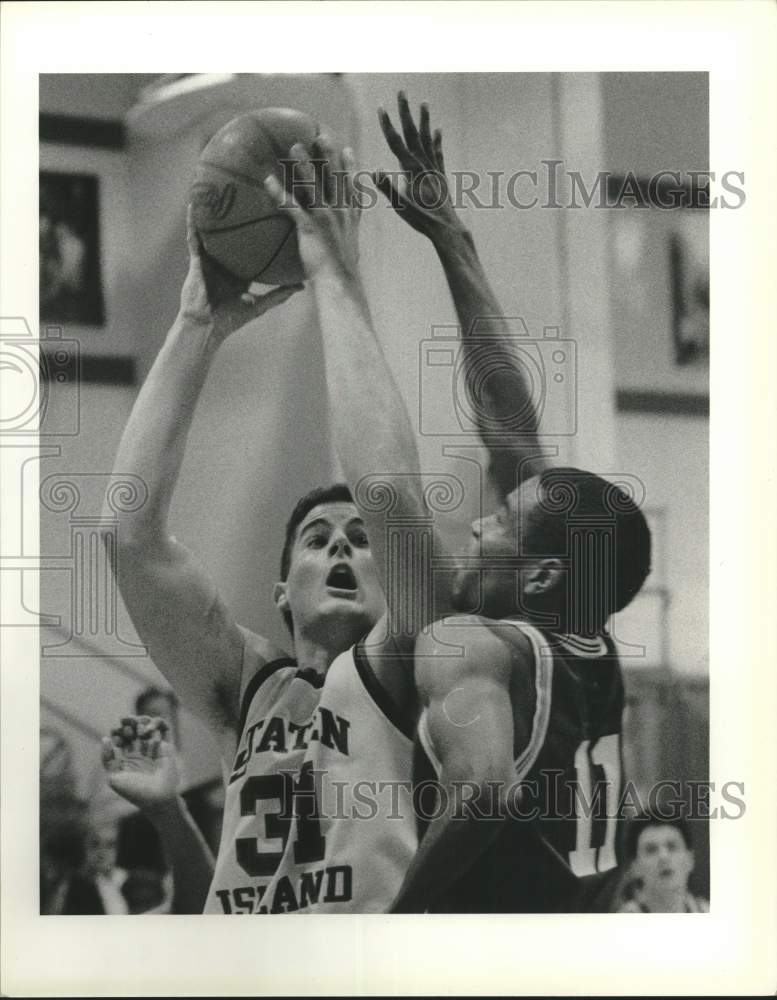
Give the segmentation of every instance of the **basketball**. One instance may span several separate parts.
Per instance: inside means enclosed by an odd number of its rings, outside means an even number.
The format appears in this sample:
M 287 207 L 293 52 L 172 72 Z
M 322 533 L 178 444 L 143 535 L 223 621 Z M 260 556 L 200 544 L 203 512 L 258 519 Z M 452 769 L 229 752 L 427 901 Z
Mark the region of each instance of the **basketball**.
M 291 108 L 267 108 L 241 115 L 228 123 L 208 142 L 199 159 L 191 194 L 194 221 L 205 251 L 235 277 L 246 283 L 257 281 L 264 284 L 285 285 L 303 281 L 305 276 L 298 250 L 295 226 L 291 218 L 279 209 L 264 187 L 264 181 L 273 172 L 283 185 L 283 169 L 279 160 L 290 160 L 290 149 L 298 141 L 308 148 L 320 129 L 311 117 Z

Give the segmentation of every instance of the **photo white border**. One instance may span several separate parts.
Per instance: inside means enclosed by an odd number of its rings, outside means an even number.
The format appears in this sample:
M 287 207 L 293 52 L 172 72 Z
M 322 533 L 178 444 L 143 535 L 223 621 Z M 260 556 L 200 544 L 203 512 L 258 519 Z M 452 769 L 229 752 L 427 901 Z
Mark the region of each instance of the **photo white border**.
M 774 406 L 777 179 L 775 160 L 777 7 L 769 2 L 461 4 L 7 3 L 2 8 L 1 55 L 2 315 L 37 319 L 37 76 L 40 72 L 301 71 L 512 71 L 700 70 L 710 72 L 712 171 L 745 170 L 746 206 L 736 211 L 711 211 L 712 362 L 711 369 L 711 778 L 745 782 L 746 817 L 711 824 L 712 913 L 698 916 L 314 917 L 305 920 L 225 921 L 217 917 L 51 918 L 37 916 L 38 718 L 37 633 L 35 629 L 2 629 L 2 993 L 14 996 L 344 994 L 769 994 L 777 989 L 777 858 L 777 680 L 774 631 L 777 490 Z

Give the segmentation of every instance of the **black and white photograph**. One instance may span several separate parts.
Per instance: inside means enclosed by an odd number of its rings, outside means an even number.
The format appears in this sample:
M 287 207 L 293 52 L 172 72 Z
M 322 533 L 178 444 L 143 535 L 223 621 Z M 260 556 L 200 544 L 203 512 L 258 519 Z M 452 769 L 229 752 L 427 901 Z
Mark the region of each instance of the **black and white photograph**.
M 4 620 L 34 639 L 37 783 L 27 789 L 36 828 L 26 851 L 34 873 L 25 918 L 88 949 L 88 927 L 111 947 L 116 935 L 205 934 L 284 935 L 315 950 L 353 924 L 285 921 L 286 916 L 373 918 L 387 934 L 422 935 L 464 925 L 519 936 L 549 926 L 563 956 L 565 935 L 580 944 L 606 914 L 628 940 L 667 932 L 708 948 L 729 899 L 717 843 L 746 833 L 749 811 L 764 808 L 745 762 L 719 755 L 711 607 L 721 563 L 710 557 L 715 503 L 712 366 L 726 367 L 730 340 L 709 337 L 725 281 L 711 265 L 718 216 L 733 228 L 752 204 L 744 162 L 721 160 L 711 149 L 715 72 L 701 68 L 525 68 L 357 71 L 302 72 L 38 72 L 39 324 L 3 302 L 3 370 L 18 390 L 40 352 L 39 383 L 17 414 L 4 406 L 1 447 L 16 484 Z M 561 988 L 541 972 L 466 989 L 514 993 Z M 452 969 L 447 980 L 398 979 L 388 991 L 460 992 Z M 359 975 L 344 990 L 369 995 L 387 988 Z M 277 989 L 277 977 L 240 984 L 258 995 Z M 584 989 L 613 991 L 606 974 Z M 193 990 L 180 955 L 180 989 Z

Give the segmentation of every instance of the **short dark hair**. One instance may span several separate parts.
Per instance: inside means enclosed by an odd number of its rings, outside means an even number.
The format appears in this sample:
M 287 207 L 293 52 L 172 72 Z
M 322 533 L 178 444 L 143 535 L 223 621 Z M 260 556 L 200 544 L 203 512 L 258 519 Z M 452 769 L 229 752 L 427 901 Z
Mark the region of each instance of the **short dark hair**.
M 155 686 L 149 686 L 141 691 L 135 699 L 135 715 L 146 715 L 145 707 L 148 702 L 155 698 L 160 697 L 167 699 L 174 712 L 178 707 L 178 699 L 172 690 L 168 689 L 162 689 Z
M 291 556 L 296 537 L 296 532 L 299 525 L 313 508 L 324 503 L 353 502 L 353 496 L 347 484 L 343 483 L 337 483 L 327 487 L 319 487 L 311 491 L 298 500 L 287 522 L 283 549 L 281 554 L 280 571 L 281 582 L 287 579 L 291 563 Z M 288 629 L 293 637 L 294 632 L 291 611 L 286 610 L 282 613 Z
M 651 537 L 647 522 L 637 503 L 619 486 L 593 473 L 571 467 L 550 467 L 538 476 L 538 505 L 532 508 L 523 536 L 524 548 L 522 554 L 544 557 L 558 557 L 566 561 L 569 570 L 564 575 L 563 594 L 554 593 L 555 611 L 563 606 L 567 620 L 562 623 L 566 630 L 583 631 L 582 620 L 591 628 L 601 629 L 611 614 L 627 606 L 640 590 L 651 569 Z M 588 588 L 593 580 L 596 591 L 592 594 Z
M 625 841 L 625 847 L 627 860 L 632 861 L 637 857 L 639 838 L 645 830 L 652 827 L 667 826 L 675 828 L 679 831 L 688 850 L 693 850 L 693 844 L 688 823 L 680 815 L 666 816 L 652 810 L 645 810 L 628 823 Z

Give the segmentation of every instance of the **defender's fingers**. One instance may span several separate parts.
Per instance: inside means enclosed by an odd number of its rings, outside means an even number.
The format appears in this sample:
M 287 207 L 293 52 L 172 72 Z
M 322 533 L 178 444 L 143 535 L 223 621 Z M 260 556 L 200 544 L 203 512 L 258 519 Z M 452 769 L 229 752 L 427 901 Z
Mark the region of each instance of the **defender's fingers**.
M 406 146 L 402 138 L 395 130 L 388 115 L 381 107 L 378 111 L 379 120 L 384 136 L 391 151 L 395 155 L 403 169 L 410 170 L 419 166 L 418 162 Z
M 404 91 L 399 91 L 397 100 L 400 118 L 407 147 L 416 154 L 422 151 L 422 146 L 418 130 L 409 107 L 408 101 Z
M 373 182 L 378 189 L 395 208 L 399 199 L 399 195 L 396 187 L 386 173 L 381 171 L 377 171 L 372 174 Z
M 436 129 L 434 133 L 433 142 L 434 155 L 438 169 L 443 173 L 445 172 L 445 166 L 442 147 L 442 134 L 440 129 Z
M 420 139 L 424 152 L 429 160 L 434 164 L 435 162 L 433 141 L 430 129 L 430 114 L 428 104 L 424 103 L 421 105 L 420 118 Z

